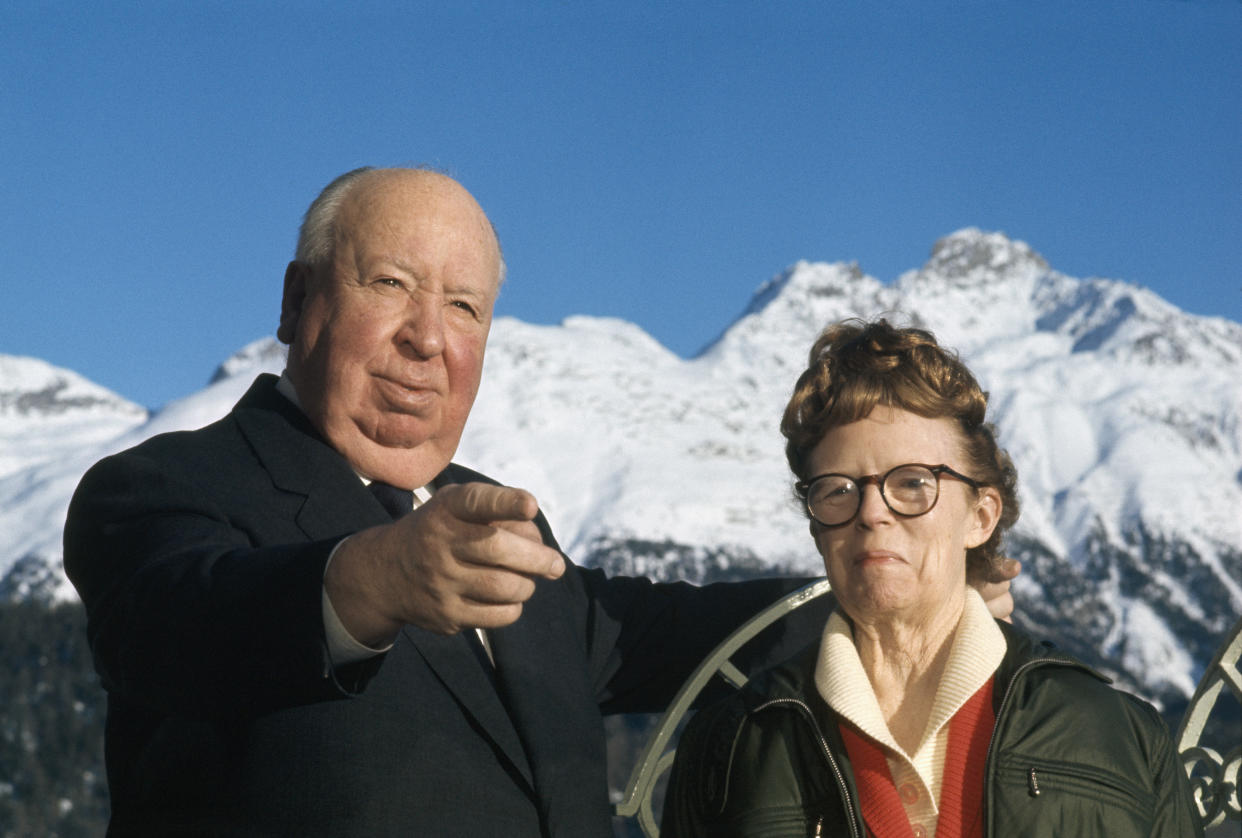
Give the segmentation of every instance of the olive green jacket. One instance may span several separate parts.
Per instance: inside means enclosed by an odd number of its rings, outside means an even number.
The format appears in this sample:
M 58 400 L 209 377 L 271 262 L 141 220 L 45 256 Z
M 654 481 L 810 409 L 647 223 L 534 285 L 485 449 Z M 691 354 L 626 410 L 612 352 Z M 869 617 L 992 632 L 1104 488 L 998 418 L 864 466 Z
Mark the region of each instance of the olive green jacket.
M 1008 624 L 1000 623 L 1009 650 L 995 675 L 995 727 L 987 757 L 984 804 L 985 835 L 994 838 L 1098 836 L 1160 838 L 1203 835 L 1187 783 L 1165 723 L 1150 704 L 1109 686 L 1106 678 L 1047 643 L 1038 644 Z M 786 664 L 755 678 L 739 693 L 699 713 L 689 724 L 679 744 L 664 807 L 662 838 L 824 836 L 863 838 L 866 834 L 850 762 L 839 733 L 838 718 L 817 693 L 813 679 L 818 647 L 813 645 Z

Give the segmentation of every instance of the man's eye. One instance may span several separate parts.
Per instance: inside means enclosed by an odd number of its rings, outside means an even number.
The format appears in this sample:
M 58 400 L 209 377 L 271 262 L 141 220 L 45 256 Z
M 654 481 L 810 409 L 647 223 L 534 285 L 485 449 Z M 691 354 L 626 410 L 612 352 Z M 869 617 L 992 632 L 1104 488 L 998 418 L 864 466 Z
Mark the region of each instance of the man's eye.
M 453 306 L 466 312 L 473 316 L 477 316 L 476 310 L 472 305 L 465 301 L 461 300 L 452 301 Z
M 382 277 L 377 280 L 377 283 L 398 289 L 403 287 L 400 281 L 391 277 Z

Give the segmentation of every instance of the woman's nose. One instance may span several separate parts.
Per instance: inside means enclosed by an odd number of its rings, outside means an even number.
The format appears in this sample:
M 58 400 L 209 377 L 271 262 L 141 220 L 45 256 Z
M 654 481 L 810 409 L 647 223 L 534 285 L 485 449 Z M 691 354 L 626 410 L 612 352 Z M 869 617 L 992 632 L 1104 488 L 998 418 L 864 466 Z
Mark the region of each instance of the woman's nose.
M 892 513 L 884 499 L 878 483 L 874 482 L 868 482 L 860 487 L 861 495 L 860 507 L 856 519 L 858 523 L 869 526 L 879 523 L 892 521 Z

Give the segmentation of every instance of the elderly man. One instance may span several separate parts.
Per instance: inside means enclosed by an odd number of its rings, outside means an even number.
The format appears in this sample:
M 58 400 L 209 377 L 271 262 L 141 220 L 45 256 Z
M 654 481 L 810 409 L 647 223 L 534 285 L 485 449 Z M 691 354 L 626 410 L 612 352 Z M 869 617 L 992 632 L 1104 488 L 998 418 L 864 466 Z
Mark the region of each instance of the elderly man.
M 470 195 L 449 177 L 428 171 L 363 169 L 339 177 L 311 204 L 286 275 L 278 336 L 291 347 L 283 377 L 261 376 L 226 418 L 197 431 L 160 436 L 98 463 L 83 479 L 71 505 L 65 536 L 65 566 L 88 609 L 90 641 L 108 698 L 107 759 L 114 835 L 247 835 L 610 836 L 602 713 L 660 710 L 695 663 L 736 624 L 790 587 L 780 580 L 712 586 L 662 585 L 575 567 L 563 557 L 533 497 L 450 463 L 477 389 L 503 261 L 491 224 Z

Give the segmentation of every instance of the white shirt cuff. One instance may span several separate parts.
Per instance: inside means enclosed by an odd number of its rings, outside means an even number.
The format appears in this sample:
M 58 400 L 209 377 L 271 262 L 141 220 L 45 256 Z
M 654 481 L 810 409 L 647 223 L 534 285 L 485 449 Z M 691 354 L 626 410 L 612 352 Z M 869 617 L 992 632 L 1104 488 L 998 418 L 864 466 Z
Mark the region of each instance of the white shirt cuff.
M 392 648 L 392 643 L 380 649 L 364 645 L 351 635 L 338 616 L 331 602 L 325 586 L 322 590 L 322 616 L 329 657 L 332 667 L 336 668 L 368 659 L 387 652 Z M 325 574 L 336 552 L 347 539 L 342 539 L 333 549 L 325 566 Z

